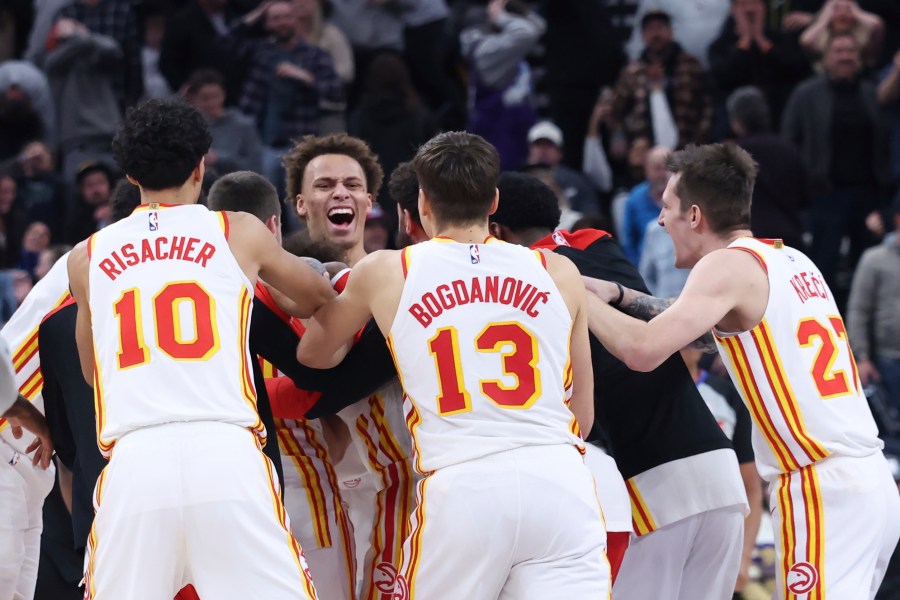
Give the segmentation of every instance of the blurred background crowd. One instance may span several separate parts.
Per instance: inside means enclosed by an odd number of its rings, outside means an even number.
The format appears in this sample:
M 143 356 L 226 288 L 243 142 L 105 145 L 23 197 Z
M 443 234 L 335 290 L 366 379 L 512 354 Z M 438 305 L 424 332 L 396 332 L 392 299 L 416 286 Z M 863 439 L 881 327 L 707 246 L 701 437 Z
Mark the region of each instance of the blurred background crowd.
M 666 153 L 689 144 L 729 140 L 749 150 L 761 167 L 751 212 L 756 236 L 780 239 L 811 254 L 845 312 L 863 383 L 868 385 L 888 444 L 900 429 L 900 243 L 892 233 L 900 219 L 900 2 L 889 0 L 275 0 L 3 0 L 0 11 L 0 323 L 6 320 L 34 284 L 68 248 L 108 223 L 112 190 L 122 177 L 111 158 L 110 143 L 125 110 L 143 98 L 179 96 L 196 107 L 208 121 L 214 140 L 206 161 L 209 184 L 223 174 L 244 169 L 263 173 L 284 194 L 283 154 L 303 135 L 346 131 L 369 142 L 388 174 L 437 131 L 466 129 L 484 136 L 500 150 L 503 169 L 529 172 L 555 190 L 563 213 L 561 228 L 597 227 L 614 234 L 656 295 L 677 295 L 688 273 L 673 267 L 671 241 L 656 221 L 667 180 Z M 385 190 L 367 221 L 367 251 L 392 246 L 397 224 L 396 207 Z M 301 229 L 289 198 L 285 230 Z

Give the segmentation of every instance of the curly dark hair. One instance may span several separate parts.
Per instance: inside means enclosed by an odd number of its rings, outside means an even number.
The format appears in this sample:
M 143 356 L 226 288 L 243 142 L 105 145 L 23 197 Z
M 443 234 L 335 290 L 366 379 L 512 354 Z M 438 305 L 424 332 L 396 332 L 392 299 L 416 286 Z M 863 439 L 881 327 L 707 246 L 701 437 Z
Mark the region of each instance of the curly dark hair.
M 286 191 L 290 200 L 294 201 L 301 192 L 306 167 L 314 159 L 321 155 L 336 154 L 348 156 L 359 164 L 366 176 L 367 191 L 373 198 L 377 197 L 381 187 L 384 174 L 377 157 L 364 140 L 342 133 L 319 137 L 307 135 L 282 159 L 286 172 Z
M 419 188 L 418 179 L 412 166 L 411 162 L 403 162 L 396 167 L 390 176 L 388 184 L 388 190 L 391 198 L 402 210 L 406 210 L 417 224 L 421 225 L 418 209 L 418 202 Z
M 123 178 L 116 185 L 111 194 L 111 208 L 110 221 L 114 223 L 119 221 L 131 215 L 135 208 L 141 204 L 141 196 L 139 188 Z
M 490 222 L 499 224 L 515 232 L 535 228 L 554 231 L 560 222 L 561 212 L 556 195 L 550 187 L 534 176 L 515 172 L 504 172 L 498 180 L 499 200 L 497 211 L 489 217 Z
M 181 101 L 151 99 L 129 109 L 112 143 L 113 154 L 120 168 L 144 188 L 155 191 L 179 187 L 183 185 L 208 151 L 212 140 L 205 121 L 196 109 Z

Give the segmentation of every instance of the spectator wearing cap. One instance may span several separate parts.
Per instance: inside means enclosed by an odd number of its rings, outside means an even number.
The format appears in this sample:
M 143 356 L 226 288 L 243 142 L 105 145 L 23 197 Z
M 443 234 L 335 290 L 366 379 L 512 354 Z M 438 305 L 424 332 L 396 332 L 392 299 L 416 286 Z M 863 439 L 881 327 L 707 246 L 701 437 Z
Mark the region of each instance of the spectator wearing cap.
M 812 230 L 813 238 L 810 256 L 840 300 L 846 298 L 836 279 L 842 238 L 848 237 L 850 241 L 849 268 L 854 268 L 863 250 L 876 241 L 866 226 L 866 218 L 880 207 L 882 194 L 889 184 L 889 129 L 877 103 L 875 84 L 861 78 L 862 63 L 859 46 L 852 35 L 845 33 L 831 36 L 824 57 L 824 72 L 800 84 L 789 98 L 782 121 L 782 134 L 799 149 L 809 169 L 812 200 Z
M 72 182 L 79 165 L 88 160 L 103 159 L 111 162 L 111 143 L 121 116 L 120 107 L 115 85 L 117 75 L 124 67 L 121 47 L 113 37 L 91 31 L 82 23 L 70 18 L 61 18 L 55 23 L 47 40 L 48 52 L 45 57 L 43 66 L 48 75 L 58 114 L 59 140 L 63 176 L 68 183 Z
M 214 168 L 220 176 L 236 171 L 247 170 L 260 173 L 262 169 L 262 147 L 255 125 L 251 119 L 237 110 L 225 107 L 226 96 L 224 79 L 219 72 L 208 69 L 196 71 L 187 82 L 185 99 L 198 110 L 207 122 L 212 138 L 212 144 L 205 158 L 205 166 Z
M 99 161 L 90 161 L 84 164 L 77 170 L 76 181 L 77 190 L 74 209 L 66 229 L 68 236 L 66 242 L 74 245 L 85 239 L 108 224 L 109 220 L 111 192 L 113 183 L 113 173 L 109 166 Z
M 895 234 L 886 239 L 884 243 L 864 252 L 854 275 L 849 301 L 847 325 L 857 363 L 860 378 L 864 386 L 881 381 L 895 408 L 900 412 L 900 237 L 896 234 L 900 229 L 900 193 L 895 197 L 892 207 Z
M 646 180 L 632 189 L 625 203 L 619 241 L 625 255 L 636 267 L 640 264 L 645 234 L 649 224 L 657 220 L 662 206 L 662 196 L 671 174 L 667 171 L 665 161 L 671 149 L 663 146 L 656 146 L 646 154 L 644 169 Z
M 596 214 L 600 212 L 599 201 L 588 179 L 581 173 L 565 165 L 563 152 L 564 142 L 562 131 L 553 122 L 543 121 L 534 125 L 528 132 L 527 138 L 529 146 L 527 164 L 529 168 L 544 167 L 550 169 L 553 178 L 561 192 L 566 198 L 569 208 L 583 215 Z
M 765 0 L 731 0 L 731 14 L 724 24 L 718 37 L 710 46 L 708 54 L 711 75 L 717 90 L 717 107 L 722 107 L 728 95 L 739 87 L 752 85 L 760 89 L 766 96 L 774 121 L 779 122 L 784 106 L 793 87 L 809 74 L 809 65 L 794 37 L 767 26 Z
M 488 4 L 486 21 L 472 15 L 471 22 L 460 34 L 461 51 L 470 69 L 470 106 L 468 131 L 479 134 L 496 147 L 501 158 L 501 170 L 514 170 L 522 167 L 527 155 L 527 133 L 538 117 L 534 107 L 532 74 L 525 58 L 535 47 L 546 27 L 545 20 L 518 0 L 493 0 Z
M 615 87 L 611 118 L 616 127 L 624 132 L 629 140 L 644 136 L 651 139 L 654 145 L 663 145 L 672 148 L 705 142 L 711 132 L 712 120 L 712 107 L 707 75 L 697 58 L 687 53 L 674 41 L 670 16 L 663 11 L 645 13 L 641 21 L 641 30 L 645 47 L 638 58 L 625 67 Z
M 761 90 L 749 86 L 736 89 L 727 99 L 727 112 L 731 128 L 737 136 L 737 144 L 751 154 L 759 167 L 752 197 L 751 228 L 755 236 L 763 238 L 780 238 L 789 246 L 805 251 L 804 226 L 801 213 L 809 206 L 808 170 L 798 150 L 783 138 L 771 131 L 768 104 Z
M 640 0 L 640 5 L 635 16 L 635 25 L 631 33 L 631 37 L 626 46 L 626 50 L 631 60 L 639 57 L 646 48 L 647 44 L 642 29 L 637 26 L 649 14 L 665 13 L 669 18 L 674 27 L 674 38 L 687 53 L 697 58 L 705 69 L 708 48 L 719 33 L 721 27 L 729 13 L 729 0 L 686 1 L 682 0 Z

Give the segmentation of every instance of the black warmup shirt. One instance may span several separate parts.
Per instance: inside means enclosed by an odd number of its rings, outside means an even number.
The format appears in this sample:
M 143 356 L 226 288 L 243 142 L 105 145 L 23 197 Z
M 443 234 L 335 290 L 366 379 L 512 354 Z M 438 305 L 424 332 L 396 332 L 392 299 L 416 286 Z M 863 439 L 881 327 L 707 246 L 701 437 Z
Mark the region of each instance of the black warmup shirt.
M 708 409 L 679 354 L 674 354 L 655 370 L 647 373 L 633 371 L 607 351 L 592 335 L 591 345 L 595 382 L 595 422 L 588 440 L 599 439 L 606 442 L 625 480 L 667 462 L 732 446 Z M 576 232 L 559 231 L 539 241 L 532 248 L 547 248 L 570 259 L 583 275 L 616 282 L 644 293 L 649 293 L 637 270 L 625 257 L 618 245 L 608 233 L 596 230 L 580 230 Z

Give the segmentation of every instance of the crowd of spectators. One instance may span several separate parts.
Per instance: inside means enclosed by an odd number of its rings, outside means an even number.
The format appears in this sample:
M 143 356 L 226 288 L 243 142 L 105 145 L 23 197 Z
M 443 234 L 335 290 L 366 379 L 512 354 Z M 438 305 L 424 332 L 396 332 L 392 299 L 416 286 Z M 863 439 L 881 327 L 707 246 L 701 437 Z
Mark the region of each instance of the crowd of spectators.
M 483 135 L 499 149 L 504 169 L 532 172 L 555 189 L 563 212 L 562 227 L 600 226 L 613 232 L 656 292 L 675 295 L 687 274 L 670 265 L 671 247 L 655 219 L 667 177 L 662 161 L 668 149 L 728 139 L 750 151 L 761 167 L 754 199 L 753 230 L 758 237 L 778 237 L 811 253 L 842 305 L 848 297 L 857 264 L 866 249 L 881 244 L 894 249 L 892 200 L 900 181 L 900 3 L 884 0 L 344 0 L 15 0 L 0 7 L 0 243 L 0 320 L 40 275 L 37 264 L 103 227 L 108 219 L 110 191 L 122 176 L 111 159 L 110 141 L 126 109 L 144 98 L 176 95 L 195 106 L 208 121 L 214 141 L 206 162 L 211 178 L 243 168 L 263 173 L 284 193 L 282 156 L 303 135 L 347 131 L 370 142 L 387 171 L 411 157 L 417 146 L 440 130 L 465 128 Z M 382 192 L 371 226 L 388 231 L 372 237 L 390 246 L 398 216 L 388 193 Z M 866 358 L 878 339 L 871 331 L 855 335 Z M 877 261 L 899 278 L 896 261 Z M 857 274 L 862 285 L 873 285 L 867 271 Z M 296 219 L 285 219 L 286 229 L 302 227 Z M 875 351 L 866 366 L 878 372 Z

